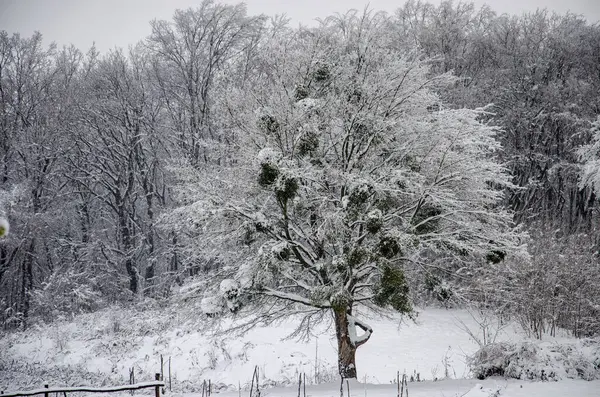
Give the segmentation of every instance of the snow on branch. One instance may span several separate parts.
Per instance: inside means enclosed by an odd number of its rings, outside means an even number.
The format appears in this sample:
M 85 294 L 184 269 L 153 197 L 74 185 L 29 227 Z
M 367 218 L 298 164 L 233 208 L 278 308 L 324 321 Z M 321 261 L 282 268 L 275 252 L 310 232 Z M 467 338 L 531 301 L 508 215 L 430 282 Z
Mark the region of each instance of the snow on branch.
M 310 300 L 299 295 L 287 292 L 278 291 L 267 287 L 263 287 L 259 293 L 263 295 L 270 296 L 280 299 L 303 304 L 309 306 L 324 309 L 332 307 L 328 304 L 322 303 L 318 303 Z
M 373 329 L 367 324 L 357 319 L 351 315 L 347 315 L 348 323 L 348 332 L 351 343 L 357 348 L 368 341 L 373 333 Z M 356 329 L 357 326 L 365 332 L 361 336 L 357 336 Z

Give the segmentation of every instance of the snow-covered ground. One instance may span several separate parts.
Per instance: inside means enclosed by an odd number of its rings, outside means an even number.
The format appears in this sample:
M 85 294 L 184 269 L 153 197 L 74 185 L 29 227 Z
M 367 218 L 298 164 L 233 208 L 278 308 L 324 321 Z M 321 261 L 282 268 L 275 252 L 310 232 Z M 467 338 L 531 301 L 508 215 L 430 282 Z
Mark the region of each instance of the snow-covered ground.
M 453 380 L 444 380 L 435 382 L 429 381 L 408 384 L 408 395 L 412 397 L 557 397 L 598 397 L 600 393 L 600 381 L 591 382 L 568 380 L 557 382 L 529 382 L 497 378 L 482 381 L 469 379 Z M 380 385 L 357 383 L 350 384 L 350 397 L 396 397 L 398 393 L 396 385 Z M 340 397 L 340 385 L 332 383 L 306 387 L 306 397 Z M 267 390 L 261 390 L 261 397 L 298 397 L 298 387 L 288 387 L 286 388 L 275 388 Z M 227 392 L 218 395 L 222 397 L 239 397 L 238 392 Z M 346 385 L 344 383 L 344 395 L 348 397 Z M 304 396 L 303 389 L 300 396 Z
M 298 374 L 305 373 L 307 382 L 307 395 L 318 396 L 340 395 L 337 377 L 334 331 L 324 323 L 316 330 L 318 335 L 307 342 L 283 339 L 294 330 L 296 324 L 291 320 L 275 326 L 253 329 L 244 336 L 216 334 L 210 321 L 192 315 L 193 311 L 156 309 L 140 311 L 113 308 L 23 332 L 5 335 L 0 341 L 0 390 L 36 388 L 45 383 L 53 385 L 109 385 L 129 383 L 129 368 L 134 367 L 137 381 L 151 380 L 155 372 L 160 372 L 160 358 L 163 357 L 165 377 L 168 377 L 168 364 L 170 359 L 174 394 L 186 394 L 199 391 L 203 380 L 210 379 L 216 389 L 229 390 L 224 396 L 238 396 L 238 385 L 248 391 L 254 368 L 258 365 L 262 387 L 291 387 L 264 389 L 263 395 L 281 396 L 296 395 Z M 470 379 L 466 358 L 477 350 L 478 346 L 464 328 L 480 335 L 479 326 L 466 310 L 425 309 L 420 311 L 416 324 L 405 318 L 373 318 L 368 320 L 374 331 L 371 339 L 357 351 L 357 366 L 360 383 L 351 385 L 351 395 L 370 396 L 396 396 L 394 381 L 398 372 L 428 381 L 408 383 L 411 396 L 447 396 L 488 397 L 490 390 L 500 390 L 500 396 L 600 396 L 600 382 L 568 381 L 536 383 L 523 381 L 496 379 L 481 381 Z M 523 340 L 525 335 L 516 327 L 510 326 L 501 331 L 497 340 L 512 341 Z

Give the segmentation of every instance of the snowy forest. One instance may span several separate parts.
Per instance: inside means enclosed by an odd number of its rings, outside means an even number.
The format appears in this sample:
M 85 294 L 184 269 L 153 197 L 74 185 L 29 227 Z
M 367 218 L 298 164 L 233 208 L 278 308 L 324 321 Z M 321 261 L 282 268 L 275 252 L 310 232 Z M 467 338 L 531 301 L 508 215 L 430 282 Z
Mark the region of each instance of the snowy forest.
M 571 13 L 561 15 L 545 10 L 519 15 L 499 15 L 489 7 L 445 1 L 438 5 L 410 0 L 390 14 L 367 8 L 325 17 L 314 27 L 294 26 L 284 17 L 248 15 L 245 5 L 226 5 L 204 0 L 196 9 L 178 10 L 171 20 L 150 20 L 152 33 L 129 48 L 100 53 L 94 48 L 58 47 L 43 40 L 43 32 L 27 37 L 0 31 L 0 213 L 7 233 L 0 239 L 0 327 L 5 335 L 82 313 L 152 301 L 164 308 L 176 302 L 196 307 L 195 315 L 208 321 L 234 317 L 243 331 L 291 317 L 298 318 L 293 336 L 308 338 L 323 318 L 332 318 L 337 341 L 339 374 L 346 379 L 360 376 L 361 364 L 354 354 L 378 330 L 369 324 L 369 313 L 401 312 L 411 318 L 415 306 L 475 307 L 520 324 L 533 339 L 565 329 L 576 339 L 600 335 L 600 218 L 597 191 L 600 187 L 600 26 Z

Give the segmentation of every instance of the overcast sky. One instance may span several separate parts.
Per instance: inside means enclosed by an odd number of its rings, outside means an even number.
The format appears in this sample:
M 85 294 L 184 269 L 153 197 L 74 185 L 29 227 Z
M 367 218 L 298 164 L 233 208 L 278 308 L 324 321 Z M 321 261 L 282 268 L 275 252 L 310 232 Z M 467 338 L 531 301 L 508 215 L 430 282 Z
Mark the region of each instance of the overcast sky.
M 27 37 L 37 30 L 43 34 L 46 44 L 53 41 L 60 45 L 72 43 L 80 49 L 85 51 L 95 42 L 98 49 L 102 52 L 114 47 L 126 47 L 139 41 L 150 33 L 149 22 L 153 19 L 170 19 L 175 9 L 193 7 L 197 6 L 201 0 L 0 0 L 0 30 L 5 30 L 11 33 L 18 32 Z M 295 23 L 312 24 L 315 19 L 353 8 L 363 9 L 368 2 L 372 9 L 391 12 L 405 2 L 403 0 L 246 0 L 249 14 L 263 14 L 271 15 L 285 13 Z M 539 8 L 546 8 L 563 13 L 569 11 L 583 15 L 591 22 L 600 22 L 600 0 L 473 0 L 477 6 L 487 3 L 498 13 L 519 14 Z M 240 0 L 220 0 L 221 3 L 236 4 Z M 437 4 L 440 0 L 429 0 Z

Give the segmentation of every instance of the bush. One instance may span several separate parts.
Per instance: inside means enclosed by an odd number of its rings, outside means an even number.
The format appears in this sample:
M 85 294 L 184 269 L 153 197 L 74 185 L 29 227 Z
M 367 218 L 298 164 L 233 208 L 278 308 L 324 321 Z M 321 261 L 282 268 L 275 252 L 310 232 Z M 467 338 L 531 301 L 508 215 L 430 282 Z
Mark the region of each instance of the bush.
M 103 264 L 99 264 L 82 269 L 72 267 L 65 269 L 61 272 L 56 272 L 49 276 L 40 288 L 33 290 L 31 304 L 33 317 L 49 322 L 56 320 L 62 316 L 95 311 L 107 306 L 111 297 L 116 301 L 123 301 L 131 296 L 123 287 L 123 278 L 115 269 Z
M 501 376 L 524 380 L 556 381 L 564 378 L 589 380 L 600 379 L 600 368 L 594 364 L 600 355 L 600 340 L 593 340 L 589 339 L 569 344 L 552 344 L 539 342 L 501 343 L 493 343 L 483 347 L 469 359 L 469 365 L 474 376 L 479 379 L 484 379 L 490 376 Z

